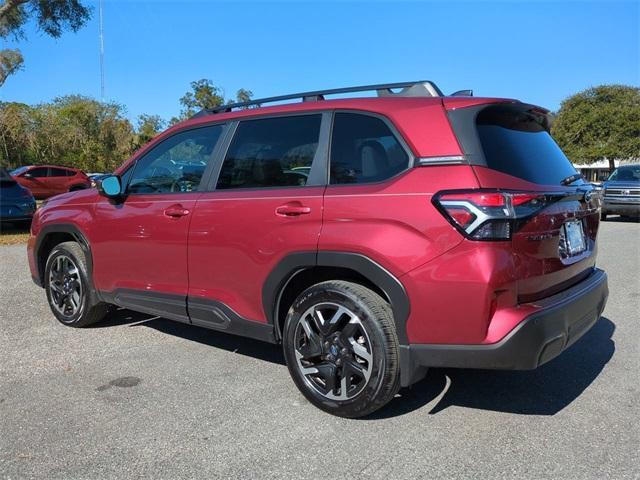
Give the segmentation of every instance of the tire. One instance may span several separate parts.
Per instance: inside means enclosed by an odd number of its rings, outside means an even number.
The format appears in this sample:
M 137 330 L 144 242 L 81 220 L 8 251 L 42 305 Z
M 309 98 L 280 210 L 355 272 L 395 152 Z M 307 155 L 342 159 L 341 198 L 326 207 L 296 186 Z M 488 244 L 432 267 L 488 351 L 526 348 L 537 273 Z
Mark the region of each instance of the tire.
M 306 289 L 295 301 L 288 312 L 283 333 L 283 348 L 288 368 L 294 382 L 303 395 L 315 406 L 334 415 L 350 418 L 363 417 L 381 408 L 393 398 L 400 386 L 399 347 L 391 308 L 378 294 L 361 285 L 345 281 L 326 281 Z
M 607 213 L 601 212 L 600 216 L 600 220 L 602 221 L 606 221 L 607 217 Z
M 77 242 L 64 242 L 54 247 L 47 260 L 45 269 L 44 284 L 48 302 L 55 317 L 64 325 L 74 327 L 84 327 L 102 320 L 108 312 L 109 308 L 108 304 L 98 301 L 88 271 L 85 253 Z

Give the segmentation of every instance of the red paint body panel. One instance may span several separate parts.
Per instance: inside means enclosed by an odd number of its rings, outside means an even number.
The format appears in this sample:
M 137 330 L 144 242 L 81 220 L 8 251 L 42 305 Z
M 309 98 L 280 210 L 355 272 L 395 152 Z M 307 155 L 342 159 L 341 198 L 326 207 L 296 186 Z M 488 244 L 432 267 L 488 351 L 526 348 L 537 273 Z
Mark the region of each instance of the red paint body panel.
M 316 251 L 322 223 L 322 198 L 324 187 L 283 188 L 281 189 L 220 191 L 203 193 L 196 206 L 189 235 L 189 296 L 220 301 L 245 318 L 262 322 L 267 322 L 262 303 L 262 287 L 268 275 L 284 256 L 291 253 Z M 284 205 L 301 206 L 310 208 L 309 213 L 293 216 L 283 216 L 276 213 L 276 209 Z
M 94 260 L 94 280 L 96 288 L 103 291 L 112 292 L 118 289 L 146 290 L 186 296 L 188 288 L 187 259 L 187 244 L 189 225 L 199 193 L 175 193 L 167 195 L 159 194 L 131 195 L 122 203 L 116 203 L 104 197 L 97 198 L 95 205 L 95 221 L 89 233 Z M 165 214 L 165 210 L 175 206 L 190 210 L 190 214 L 180 217 L 172 217 Z
M 441 256 L 401 277 L 403 283 L 412 301 L 412 308 L 407 327 L 407 333 L 410 343 L 435 343 L 474 344 L 485 343 L 491 319 L 492 303 L 495 299 L 497 309 L 516 307 L 516 282 L 512 252 L 510 242 L 485 242 L 481 243 L 465 240 Z
M 81 170 L 66 167 L 42 165 L 28 167 L 28 169 L 13 177 L 19 184 L 31 191 L 35 198 L 40 199 L 45 199 L 49 197 L 67 192 L 72 188 L 88 188 L 92 185 L 89 179 Z M 70 176 L 50 176 L 29 178 L 26 176 L 35 169 L 41 169 L 44 168 L 53 168 L 74 174 Z
M 385 183 L 362 185 L 334 185 L 327 187 L 325 195 L 325 211 L 319 249 L 324 250 L 360 253 L 373 259 L 397 277 L 427 262 L 459 244 L 463 238 L 436 209 L 430 201 L 434 193 L 430 187 L 435 184 L 444 189 L 463 188 L 477 185 L 473 172 L 468 166 L 449 166 L 415 168 Z

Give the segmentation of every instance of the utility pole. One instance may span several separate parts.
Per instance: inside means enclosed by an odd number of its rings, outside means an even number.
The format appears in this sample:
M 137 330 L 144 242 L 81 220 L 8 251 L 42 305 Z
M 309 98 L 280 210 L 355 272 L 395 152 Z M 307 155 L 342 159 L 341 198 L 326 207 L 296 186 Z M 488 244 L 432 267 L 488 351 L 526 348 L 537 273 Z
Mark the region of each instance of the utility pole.
M 100 52 L 100 65 L 101 87 L 101 99 L 103 103 L 105 100 L 105 86 L 104 63 L 104 43 L 103 20 L 103 0 L 99 0 L 99 30 Z

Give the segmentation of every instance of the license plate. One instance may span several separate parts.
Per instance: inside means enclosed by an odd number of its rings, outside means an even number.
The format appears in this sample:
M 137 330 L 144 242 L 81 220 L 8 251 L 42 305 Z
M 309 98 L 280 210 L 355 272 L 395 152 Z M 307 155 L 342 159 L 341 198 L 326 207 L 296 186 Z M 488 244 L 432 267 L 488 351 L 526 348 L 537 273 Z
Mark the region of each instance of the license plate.
M 586 251 L 586 241 L 582 222 L 579 220 L 574 220 L 565 223 L 564 226 L 565 231 L 566 249 L 569 256 L 574 256 Z

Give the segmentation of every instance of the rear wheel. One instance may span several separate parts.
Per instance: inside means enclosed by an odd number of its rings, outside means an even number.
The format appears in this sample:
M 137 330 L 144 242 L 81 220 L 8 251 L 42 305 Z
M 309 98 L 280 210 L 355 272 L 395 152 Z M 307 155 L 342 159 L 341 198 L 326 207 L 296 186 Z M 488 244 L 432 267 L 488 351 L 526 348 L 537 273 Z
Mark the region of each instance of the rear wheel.
M 48 301 L 52 312 L 60 322 L 68 326 L 83 327 L 102 320 L 108 311 L 108 305 L 97 300 L 88 274 L 86 258 L 84 252 L 77 242 L 65 242 L 54 247 L 48 258 L 45 269 L 45 288 Z
M 382 407 L 391 400 L 399 388 L 399 349 L 392 313 L 389 306 L 378 294 L 360 285 L 343 281 L 326 281 L 310 287 L 298 297 L 289 311 L 285 324 L 283 339 L 284 352 L 290 373 L 297 386 L 309 401 L 323 410 L 335 415 L 352 418 L 365 416 Z

